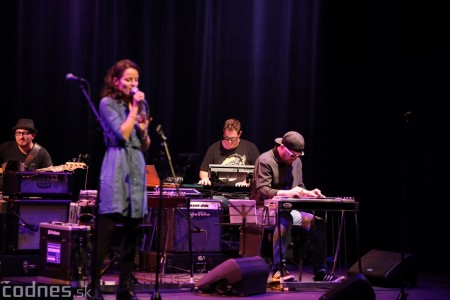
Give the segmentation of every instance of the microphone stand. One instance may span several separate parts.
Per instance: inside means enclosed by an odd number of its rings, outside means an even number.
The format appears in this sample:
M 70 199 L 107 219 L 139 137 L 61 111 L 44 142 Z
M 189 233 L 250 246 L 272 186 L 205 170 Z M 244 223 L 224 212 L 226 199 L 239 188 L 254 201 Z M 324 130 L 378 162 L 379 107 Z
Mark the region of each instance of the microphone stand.
M 405 216 L 406 194 L 406 159 L 407 155 L 406 154 L 408 148 L 407 143 L 409 140 L 409 123 L 412 112 L 408 111 L 403 113 L 404 120 L 405 124 L 404 130 L 403 151 L 405 152 L 402 156 L 402 175 L 401 182 L 402 180 L 401 193 L 401 203 L 400 210 L 401 208 L 400 217 L 401 226 L 400 224 L 401 249 L 400 278 L 401 283 L 400 294 L 398 295 L 397 300 L 407 300 L 407 294 L 405 291 L 405 267 L 404 263 L 405 253 L 404 247 L 405 241 L 404 233 L 405 229 Z
M 155 281 L 155 286 L 154 291 L 151 297 L 151 299 L 156 300 L 162 300 L 161 296 L 159 292 L 159 275 L 161 267 L 161 263 L 160 261 L 161 257 L 160 250 L 161 252 L 160 245 L 161 229 L 162 207 L 162 197 L 163 193 L 162 188 L 162 181 L 160 177 L 160 187 L 158 203 L 157 220 L 157 230 L 155 242 L 156 254 L 156 258 Z
M 80 85 L 79 86 L 83 93 L 89 105 L 97 120 L 100 124 L 104 132 L 107 133 L 106 128 L 95 106 L 91 100 L 90 95 L 90 86 L 88 81 L 80 81 Z
M 99 282 L 100 278 L 99 279 L 96 272 L 97 258 L 96 259 L 97 251 L 96 242 L 98 235 L 98 218 L 94 218 L 95 222 L 94 245 L 93 250 L 91 254 L 91 281 L 90 290 L 93 294 L 90 298 L 91 300 L 102 299 L 101 295 L 99 292 L 100 286 L 96 287 Z M 108 136 L 108 132 L 97 110 L 90 97 L 90 86 L 88 80 L 81 80 L 79 86 L 97 120 L 101 126 L 105 135 Z M 98 211 L 98 201 L 96 201 L 96 211 Z
M 3 200 L 3 198 L 1 192 L 0 193 L 0 232 L 1 236 L 0 241 L 1 242 L 0 249 L 0 282 L 3 282 L 5 257 L 5 248 L 6 240 L 5 242 L 6 232 L 6 223 L 7 205 L 7 201 Z
M 23 222 L 18 225 L 28 229 L 29 230 L 33 232 L 38 232 L 39 230 L 39 226 L 37 225 L 33 225 L 28 223 L 24 220 L 21 217 L 17 212 L 13 211 L 10 212 L 5 214 L 7 214 L 11 216 L 17 217 L 19 221 Z
M 192 222 L 190 216 L 190 199 L 186 200 L 187 211 L 187 215 L 183 214 L 182 212 L 178 211 L 188 222 L 188 236 L 189 250 L 190 256 L 189 254 L 190 272 L 190 283 L 194 283 L 193 274 L 192 246 L 192 233 L 191 235 L 192 230 L 191 225 L 192 227 Z M 175 182 L 176 193 L 178 196 L 182 196 L 177 183 L 175 179 L 176 177 L 174 169 L 167 142 L 167 138 L 164 133 L 160 124 L 156 128 L 157 133 L 159 134 L 163 142 L 163 143 L 171 172 L 172 177 Z M 199 227 L 194 225 L 197 231 L 199 231 Z M 162 184 L 160 187 L 160 193 L 162 190 Z

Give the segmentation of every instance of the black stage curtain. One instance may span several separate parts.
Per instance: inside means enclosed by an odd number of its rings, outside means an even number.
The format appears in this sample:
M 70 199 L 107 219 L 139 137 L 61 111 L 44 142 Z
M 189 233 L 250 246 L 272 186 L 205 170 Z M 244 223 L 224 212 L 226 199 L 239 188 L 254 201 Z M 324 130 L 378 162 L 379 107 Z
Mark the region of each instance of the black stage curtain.
M 363 249 L 380 248 L 397 251 L 401 248 L 400 237 L 401 214 L 405 212 L 405 248 L 425 260 L 427 269 L 444 271 L 450 268 L 448 179 L 449 159 L 448 112 L 444 107 L 444 100 L 449 98 L 448 18 L 441 4 L 394 1 L 254 0 L 177 1 L 173 0 L 44 0 L 38 1 L 16 0 L 3 3 L 1 13 L 3 61 L 0 142 L 14 139 L 11 129 L 18 118 L 33 118 L 39 131 L 37 141 L 48 149 L 56 166 L 87 152 L 91 157 L 90 188 L 95 188 L 104 149 L 101 129 L 78 84 L 64 80 L 67 72 L 85 78 L 90 85 L 90 97 L 97 107 L 99 100 L 99 93 L 107 68 L 120 58 L 134 59 L 142 67 L 140 87 L 146 94 L 154 120 L 149 130 L 153 142 L 147 157 L 148 163 L 155 163 L 162 174 L 167 173 L 167 160 L 155 127 L 162 124 L 177 172 L 189 183 L 197 182 L 198 166 L 208 146 L 221 138 L 223 120 L 234 116 L 242 121 L 244 138 L 254 141 L 262 152 L 272 148 L 275 138 L 290 130 L 300 131 L 306 138 L 306 155 L 303 159 L 306 185 L 310 188 L 320 187 L 327 196 L 352 196 L 361 202 L 362 237 Z M 429 232 L 435 230 L 443 236 L 436 241 Z

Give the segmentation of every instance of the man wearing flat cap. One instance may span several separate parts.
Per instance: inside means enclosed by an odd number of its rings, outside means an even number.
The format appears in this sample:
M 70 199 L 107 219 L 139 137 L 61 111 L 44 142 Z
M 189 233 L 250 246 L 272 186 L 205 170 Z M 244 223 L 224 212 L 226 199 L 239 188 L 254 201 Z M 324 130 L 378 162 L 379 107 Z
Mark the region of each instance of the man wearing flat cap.
M 6 142 L 0 145 L 0 162 L 4 171 L 10 161 L 12 164 L 14 169 L 19 169 L 18 167 L 19 163 L 23 163 L 24 168 L 31 171 L 42 168 L 53 166 L 52 160 L 47 150 L 34 141 L 37 133 L 33 120 L 29 119 L 19 119 L 14 127 L 12 127 L 15 137 L 15 141 Z
M 273 198 L 277 196 L 284 196 L 290 198 L 320 198 L 324 197 L 319 189 L 307 190 L 303 182 L 302 163 L 300 157 L 304 155 L 305 142 L 303 137 L 300 133 L 293 131 L 285 132 L 284 137 L 275 139 L 276 146 L 268 151 L 261 154 L 256 161 L 251 186 L 250 199 L 254 199 L 261 210 L 264 206 L 264 200 Z M 291 226 L 299 226 L 309 232 L 310 243 L 312 250 L 310 254 L 314 275 L 314 281 L 340 281 L 339 277 L 326 273 L 327 267 L 326 238 L 326 225 L 324 220 L 302 211 L 292 210 L 288 211 L 279 212 L 281 239 L 281 246 L 280 248 L 279 231 L 276 227 L 273 234 L 273 254 L 272 281 L 291 281 L 295 279 L 286 268 L 286 259 L 287 247 L 285 239 L 286 234 L 291 234 Z M 280 260 L 280 250 L 282 255 Z

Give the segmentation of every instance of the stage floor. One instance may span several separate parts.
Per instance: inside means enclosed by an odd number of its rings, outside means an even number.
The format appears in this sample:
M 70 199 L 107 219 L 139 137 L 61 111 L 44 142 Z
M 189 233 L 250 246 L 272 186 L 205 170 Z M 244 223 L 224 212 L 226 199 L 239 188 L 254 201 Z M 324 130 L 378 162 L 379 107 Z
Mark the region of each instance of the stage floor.
M 195 284 L 208 273 L 194 272 L 192 278 L 190 272 L 159 274 L 160 283 L 155 286 L 155 274 L 150 272 L 135 272 L 136 283 L 136 292 L 139 299 L 153 299 L 158 298 L 168 300 L 217 299 L 224 297 L 233 298 L 243 298 L 236 295 L 222 295 L 215 293 L 203 293 L 195 290 Z M 318 299 L 329 291 L 338 291 L 344 289 L 354 289 L 358 288 L 352 285 L 346 286 L 345 282 L 320 284 L 312 282 L 312 274 L 310 266 L 304 266 L 301 282 L 286 283 L 282 290 L 278 284 L 270 284 L 272 274 L 268 274 L 266 291 L 258 294 L 245 296 L 246 298 L 271 300 L 288 299 Z M 450 300 L 450 275 L 419 274 L 417 287 L 405 287 L 403 291 L 400 287 L 389 288 L 370 285 L 378 300 L 393 300 L 398 299 L 421 300 Z M 9 281 L 8 285 L 29 285 L 33 283 L 46 285 L 55 284 L 57 280 L 40 277 L 21 277 L 4 277 L 3 284 Z M 102 280 L 106 283 L 102 287 L 104 299 L 115 299 L 114 293 L 118 279 L 117 270 L 112 270 L 104 274 Z M 83 288 L 84 282 L 76 282 L 81 285 L 72 289 L 74 295 L 73 299 L 86 299 Z M 297 279 L 299 274 L 297 266 L 290 265 L 289 270 Z M 334 274 L 339 275 L 346 275 L 346 269 L 339 269 Z M 30 300 L 34 297 L 25 297 Z

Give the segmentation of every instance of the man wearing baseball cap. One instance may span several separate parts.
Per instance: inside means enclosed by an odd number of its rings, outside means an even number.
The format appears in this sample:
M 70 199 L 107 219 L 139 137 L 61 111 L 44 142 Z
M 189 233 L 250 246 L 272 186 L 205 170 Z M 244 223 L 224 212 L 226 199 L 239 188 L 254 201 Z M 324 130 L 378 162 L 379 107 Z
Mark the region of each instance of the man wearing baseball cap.
M 33 120 L 29 119 L 19 119 L 14 127 L 12 127 L 15 137 L 15 141 L 6 142 L 0 145 L 0 162 L 4 170 L 8 162 L 12 162 L 16 163 L 15 169 L 18 163 L 23 163 L 25 170 L 32 170 L 49 167 L 53 165 L 51 158 L 47 150 L 34 141 L 37 133 Z
M 290 131 L 285 133 L 283 137 L 274 139 L 276 144 L 274 148 L 261 154 L 255 162 L 255 167 L 251 185 L 250 199 L 256 200 L 257 206 L 264 207 L 264 200 L 271 199 L 276 196 L 284 196 L 294 198 L 300 198 L 304 197 L 313 198 L 323 198 L 324 196 L 319 189 L 308 190 L 305 187 L 302 176 L 302 162 L 300 158 L 304 155 L 305 142 L 303 136 L 299 133 L 295 131 Z M 324 220 L 302 211 L 293 210 L 289 212 L 280 212 L 279 215 L 281 227 L 281 250 L 280 248 L 279 231 L 276 227 L 273 234 L 273 254 L 272 281 L 279 281 L 282 279 L 285 281 L 293 281 L 295 278 L 286 270 L 286 259 L 287 247 L 285 239 L 285 235 L 290 233 L 290 229 L 292 225 L 301 227 L 310 232 L 310 241 L 313 251 L 311 254 L 314 276 L 314 281 L 339 281 L 340 278 L 331 274 L 327 274 L 326 231 L 326 225 Z M 281 262 L 280 259 L 280 250 L 282 254 Z

